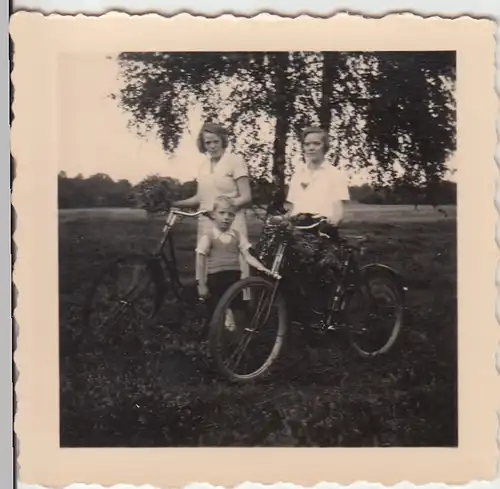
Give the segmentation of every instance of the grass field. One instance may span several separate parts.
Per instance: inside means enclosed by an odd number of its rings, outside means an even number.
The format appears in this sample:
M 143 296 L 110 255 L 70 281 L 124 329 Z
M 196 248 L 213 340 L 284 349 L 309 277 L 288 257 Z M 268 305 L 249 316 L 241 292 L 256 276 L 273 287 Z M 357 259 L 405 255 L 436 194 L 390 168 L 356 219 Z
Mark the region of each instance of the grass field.
M 359 359 L 336 337 L 321 337 L 307 344 L 292 332 L 284 359 L 267 382 L 244 386 L 228 385 L 213 371 L 196 315 L 188 311 L 186 322 L 179 329 L 162 326 L 162 319 L 169 315 L 168 308 L 162 311 L 154 331 L 122 331 L 127 352 L 101 357 L 88 353 L 75 354 L 74 343 L 80 328 L 81 305 L 91 280 L 104 264 L 124 252 L 154 247 L 161 232 L 161 220 L 149 220 L 139 211 L 119 209 L 61 211 L 59 227 L 60 285 L 61 446 L 443 446 L 455 446 L 457 442 L 456 320 L 456 209 L 446 207 L 447 217 L 433 209 L 398 206 L 365 206 L 353 204 L 347 207 L 345 229 L 350 232 L 370 234 L 374 242 L 365 258 L 369 261 L 381 261 L 398 269 L 409 285 L 407 321 L 393 353 L 377 361 Z M 178 255 L 184 277 L 193 276 L 195 221 L 185 220 L 178 225 L 176 236 Z M 260 222 L 249 214 L 251 239 L 255 240 L 260 230 Z

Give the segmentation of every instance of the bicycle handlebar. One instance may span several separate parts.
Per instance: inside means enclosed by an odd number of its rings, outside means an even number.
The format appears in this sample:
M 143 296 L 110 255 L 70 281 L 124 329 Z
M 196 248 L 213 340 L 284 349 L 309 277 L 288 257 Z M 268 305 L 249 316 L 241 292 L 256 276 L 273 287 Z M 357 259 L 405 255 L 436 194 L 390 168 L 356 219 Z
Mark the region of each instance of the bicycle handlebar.
M 319 221 L 310 225 L 303 226 L 295 225 L 294 227 L 299 230 L 308 230 L 313 229 L 318 226 L 323 222 L 324 222 L 324 219 L 320 219 Z
M 313 229 L 317 227 L 322 223 L 326 221 L 326 219 L 321 217 L 318 221 L 312 224 L 308 225 L 293 225 L 295 229 L 300 230 L 309 230 Z M 271 220 L 276 219 L 275 215 Z M 277 219 L 283 219 L 281 216 Z
M 173 214 L 185 217 L 197 217 L 201 215 L 205 214 L 209 211 L 205 210 L 200 210 L 192 212 L 187 212 L 177 208 L 172 208 L 171 211 Z

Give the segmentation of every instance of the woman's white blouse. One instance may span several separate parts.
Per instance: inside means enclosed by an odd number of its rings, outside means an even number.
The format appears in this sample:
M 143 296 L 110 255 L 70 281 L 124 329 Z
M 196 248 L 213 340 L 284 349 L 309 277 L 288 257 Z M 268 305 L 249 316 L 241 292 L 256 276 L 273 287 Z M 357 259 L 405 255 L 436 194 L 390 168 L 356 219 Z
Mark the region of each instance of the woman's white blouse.
M 302 213 L 318 214 L 327 218 L 332 224 L 336 224 L 343 216 L 339 216 L 336 204 L 344 200 L 350 200 L 347 178 L 344 173 L 327 162 L 324 162 L 319 166 L 311 171 L 306 164 L 301 164 L 296 170 L 291 179 L 287 199 L 293 206 L 292 214 L 296 215 Z
M 204 158 L 199 167 L 197 180 L 198 182 L 198 193 L 200 200 L 200 207 L 206 209 L 212 209 L 215 198 L 222 195 L 233 198 L 238 197 L 238 189 L 236 184 L 236 180 L 244 176 L 248 176 L 248 170 L 245 161 L 238 155 L 231 153 L 225 153 L 222 157 L 216 164 L 212 165 L 209 158 Z

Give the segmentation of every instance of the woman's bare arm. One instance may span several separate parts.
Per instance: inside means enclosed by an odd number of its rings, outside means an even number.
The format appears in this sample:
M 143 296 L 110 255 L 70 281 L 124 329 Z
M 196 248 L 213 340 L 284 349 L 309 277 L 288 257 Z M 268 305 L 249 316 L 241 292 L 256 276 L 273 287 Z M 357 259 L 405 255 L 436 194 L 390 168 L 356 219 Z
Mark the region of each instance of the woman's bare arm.
M 238 191 L 239 196 L 233 199 L 234 205 L 239 208 L 247 207 L 251 204 L 252 200 L 251 190 L 250 185 L 250 179 L 246 176 L 242 176 L 236 180 L 236 184 Z
M 284 210 L 286 211 L 286 215 L 290 215 L 293 210 L 293 205 L 291 202 L 287 201 L 285 201 L 283 205 Z
M 333 210 L 331 219 L 331 223 L 338 226 L 341 222 L 343 218 L 343 202 L 340 200 L 333 203 Z

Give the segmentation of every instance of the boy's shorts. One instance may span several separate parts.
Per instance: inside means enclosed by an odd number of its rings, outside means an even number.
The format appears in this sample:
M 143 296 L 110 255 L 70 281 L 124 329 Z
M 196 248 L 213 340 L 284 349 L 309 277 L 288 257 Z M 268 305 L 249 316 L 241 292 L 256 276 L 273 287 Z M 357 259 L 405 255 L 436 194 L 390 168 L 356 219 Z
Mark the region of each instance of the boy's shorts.
M 222 296 L 230 286 L 241 279 L 241 270 L 229 270 L 227 271 L 222 271 L 210 274 L 207 275 L 207 285 L 209 293 L 208 304 L 207 303 L 211 315 Z M 234 306 L 238 306 L 243 299 L 242 297 L 235 297 L 232 303 Z

